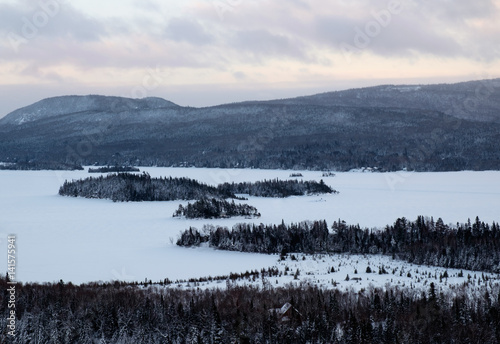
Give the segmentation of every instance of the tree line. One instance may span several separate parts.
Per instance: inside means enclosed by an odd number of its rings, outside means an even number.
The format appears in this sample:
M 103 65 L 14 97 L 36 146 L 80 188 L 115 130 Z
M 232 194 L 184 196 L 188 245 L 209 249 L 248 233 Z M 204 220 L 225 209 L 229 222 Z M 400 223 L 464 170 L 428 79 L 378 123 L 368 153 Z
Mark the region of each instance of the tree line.
M 152 178 L 147 172 L 141 174 L 121 173 L 70 181 L 65 181 L 59 190 L 59 194 L 65 196 L 106 199 L 110 199 L 114 201 L 161 201 L 184 200 L 200 200 L 204 198 L 217 198 L 221 199 L 232 198 L 237 199 L 236 193 L 248 194 L 263 197 L 286 197 L 294 195 L 300 195 L 336 192 L 321 180 L 320 182 L 312 181 L 307 182 L 294 180 L 266 180 L 253 183 L 224 183 L 216 187 L 207 185 L 188 178 L 176 178 L 168 177 Z
M 234 199 L 230 202 L 225 200 L 221 200 L 214 198 L 203 198 L 193 203 L 189 203 L 185 206 L 179 205 L 178 209 L 174 212 L 173 217 L 179 217 L 183 216 L 187 218 L 202 218 L 206 219 L 221 218 L 225 218 L 237 216 L 254 217 L 260 217 L 260 214 L 256 208 L 247 204 L 235 204 Z
M 216 188 L 185 177 L 179 178 L 166 177 L 152 178 L 148 173 L 144 172 L 140 174 L 121 173 L 104 176 L 86 178 L 69 182 L 67 181 L 60 187 L 59 194 L 65 196 L 106 199 L 123 202 L 124 201 L 161 201 L 184 200 L 200 199 L 204 197 L 216 197 L 220 198 L 237 197 L 230 193 L 223 193 Z
M 291 196 L 300 196 L 310 194 L 337 193 L 338 192 L 325 184 L 323 180 L 319 182 L 314 181 L 292 180 L 281 180 L 277 179 L 258 181 L 254 183 L 246 182 L 234 183 L 225 183 L 218 186 L 218 189 L 224 192 L 230 192 L 236 194 L 247 194 L 251 196 L 266 197 L 274 197 L 285 198 Z
M 110 173 L 117 172 L 115 173 L 122 172 L 140 172 L 140 169 L 132 166 L 120 166 L 117 165 L 113 166 L 108 166 L 93 168 L 89 168 L 88 171 L 90 173 Z
M 123 344 L 162 343 L 266 343 L 328 343 L 339 344 L 362 343 L 370 344 L 415 343 L 441 343 L 445 344 L 476 343 L 492 344 L 500 342 L 500 295 L 498 286 L 478 291 L 471 299 L 464 288 L 447 292 L 439 292 L 432 283 L 427 291 L 421 293 L 390 287 L 385 289 L 371 288 L 358 292 L 344 292 L 337 290 L 325 290 L 314 287 L 263 288 L 230 286 L 226 289 L 184 290 L 147 284 L 141 285 L 119 283 L 91 283 L 78 286 L 60 281 L 59 283 L 37 284 L 16 284 L 16 337 L 12 338 L 11 343 L 119 343 Z M 6 338 L 8 308 L 3 306 L 0 310 L 1 337 Z M 0 288 L 7 290 L 8 286 L 4 278 L 0 278 Z M 6 305 L 7 293 L 0 293 L 1 304 Z
M 58 161 L 17 161 L 19 162 L 7 163 L 0 163 L 0 170 L 32 170 L 36 171 L 43 170 L 83 170 L 84 168 L 79 164 L 62 162 Z
M 455 226 L 445 225 L 440 217 L 437 221 L 419 216 L 416 221 L 409 221 L 404 218 L 397 219 L 395 223 L 382 229 L 374 229 L 362 228 L 358 225 L 348 225 L 342 221 L 335 221 L 330 228 L 325 221 L 306 221 L 298 223 L 273 225 L 255 224 L 236 224 L 230 229 L 220 226 L 199 232 L 196 228 L 190 228 L 183 233 L 177 242 L 178 246 L 190 246 L 208 241 L 210 246 L 219 249 L 246 252 L 271 253 L 285 254 L 289 252 L 306 253 L 332 253 L 377 254 L 391 255 L 395 258 L 405 260 L 411 263 L 461 269 L 500 272 L 500 226 L 494 222 L 490 226 L 477 218 L 474 222 L 469 221 Z

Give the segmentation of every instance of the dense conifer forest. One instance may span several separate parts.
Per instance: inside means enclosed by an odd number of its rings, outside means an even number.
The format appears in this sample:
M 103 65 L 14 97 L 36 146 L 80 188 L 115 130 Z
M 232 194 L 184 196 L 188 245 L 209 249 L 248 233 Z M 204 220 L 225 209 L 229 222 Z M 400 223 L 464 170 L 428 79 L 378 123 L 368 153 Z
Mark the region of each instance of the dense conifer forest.
M 16 323 L 16 337 L 12 338 L 11 343 L 106 343 L 110 344 L 175 343 L 328 343 L 339 344 L 362 343 L 370 344 L 415 343 L 457 344 L 474 343 L 494 344 L 500 342 L 500 296 L 498 287 L 490 291 L 484 290 L 470 299 L 464 289 L 439 294 L 432 283 L 427 291 L 420 293 L 390 287 L 385 290 L 370 288 L 357 293 L 326 290 L 306 286 L 281 288 L 229 287 L 223 290 L 181 290 L 156 284 L 93 283 L 78 286 L 61 282 L 50 284 L 17 284 Z M 6 339 L 8 309 L 4 306 L 0 312 L 1 337 Z M 8 286 L 4 278 L 0 278 L 0 288 L 6 291 Z M 0 293 L 1 304 L 6 305 L 6 293 Z
M 106 199 L 110 199 L 114 201 L 160 201 L 183 200 L 199 200 L 205 198 L 237 198 L 235 193 L 244 193 L 256 196 L 267 197 L 286 197 L 294 195 L 301 195 L 337 192 L 322 182 L 289 180 L 284 181 L 276 179 L 253 183 L 225 183 L 216 187 L 210 186 L 188 178 L 176 178 L 168 177 L 152 178 L 147 172 L 141 174 L 121 173 L 83 179 L 66 182 L 60 187 L 59 194 L 65 196 Z
M 288 225 L 284 223 L 277 225 L 236 224 L 231 230 L 225 227 L 216 227 L 209 231 L 200 232 L 193 227 L 185 231 L 176 243 L 181 246 L 190 246 L 194 243 L 209 242 L 210 246 L 219 249 L 245 252 L 276 253 L 284 254 L 289 252 L 318 253 L 384 254 L 416 264 L 438 266 L 449 268 L 500 272 L 500 226 L 494 222 L 491 226 L 478 219 L 454 226 L 445 225 L 440 218 L 436 221 L 420 216 L 413 222 L 403 218 L 397 219 L 393 225 L 387 226 L 382 230 L 363 228 L 358 226 L 348 225 L 341 221 L 336 222 L 329 228 L 326 221 L 304 222 Z
M 188 178 L 151 178 L 148 173 L 144 172 L 140 174 L 121 173 L 83 179 L 70 182 L 66 181 L 59 191 L 59 195 L 90 198 L 109 199 L 116 201 L 130 201 L 134 202 L 141 201 L 163 201 L 200 199 L 204 197 L 217 197 L 222 198 L 237 197 L 230 193 L 223 193 L 216 188 Z
M 237 183 L 225 183 L 218 186 L 219 190 L 224 193 L 230 192 L 236 194 L 247 194 L 251 196 L 266 197 L 281 197 L 298 196 L 310 194 L 337 193 L 337 191 L 332 189 L 321 180 L 319 183 L 315 181 L 282 180 L 275 179 L 271 180 L 258 181 L 254 183 L 245 182 Z
M 189 203 L 185 206 L 179 205 L 179 208 L 174 212 L 173 217 L 179 217 L 183 216 L 187 218 L 202 218 L 206 219 L 219 218 L 226 218 L 238 216 L 253 217 L 260 217 L 260 214 L 256 208 L 247 204 L 235 204 L 234 200 L 230 202 L 223 200 L 203 198 L 193 203 Z
M 88 171 L 90 173 L 111 173 L 116 172 L 114 173 L 125 172 L 140 172 L 140 169 L 135 167 L 129 166 L 104 166 L 106 167 L 89 168 Z
M 58 162 L 42 161 L 37 162 L 36 160 L 32 162 L 26 162 L 4 163 L 0 163 L 0 170 L 81 170 L 85 169 L 80 165 L 78 164 Z

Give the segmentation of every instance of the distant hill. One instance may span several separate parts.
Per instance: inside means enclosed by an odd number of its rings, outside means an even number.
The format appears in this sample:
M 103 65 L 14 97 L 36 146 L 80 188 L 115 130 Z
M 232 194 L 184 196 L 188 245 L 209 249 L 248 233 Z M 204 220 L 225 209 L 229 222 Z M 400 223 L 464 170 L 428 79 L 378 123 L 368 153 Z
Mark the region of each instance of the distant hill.
M 407 169 L 425 171 L 500 169 L 500 79 L 446 85 L 382 86 L 327 93 L 310 96 L 261 102 L 245 102 L 202 108 L 182 107 L 161 98 L 132 99 L 100 96 L 69 96 L 50 98 L 12 112 L 0 120 L 0 161 L 55 161 L 81 164 L 234 167 L 316 169 L 345 170 L 363 167 L 377 167 L 381 170 Z
M 128 99 L 129 98 L 110 97 L 95 95 L 90 96 L 68 96 L 48 98 L 14 111 L 1 120 L 1 124 L 16 124 L 18 125 L 26 123 L 69 114 L 116 113 L 139 110 L 144 111 L 158 109 L 162 109 L 178 107 L 178 105 L 160 98 Z
M 397 108 L 422 109 L 442 112 L 451 116 L 468 120 L 500 123 L 500 79 L 473 81 L 454 84 L 420 85 L 388 85 L 325 93 L 278 101 L 287 104 L 313 104 L 327 106 L 360 106 L 380 108 Z

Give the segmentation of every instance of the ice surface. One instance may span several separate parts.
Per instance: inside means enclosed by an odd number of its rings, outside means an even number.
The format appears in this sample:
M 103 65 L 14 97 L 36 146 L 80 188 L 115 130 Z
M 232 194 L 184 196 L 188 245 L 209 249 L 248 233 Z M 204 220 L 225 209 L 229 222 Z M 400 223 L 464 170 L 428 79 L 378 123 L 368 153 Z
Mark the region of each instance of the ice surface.
M 418 215 L 442 217 L 445 223 L 464 222 L 479 216 L 481 220 L 489 223 L 499 220 L 500 172 L 392 173 L 336 173 L 335 177 L 322 177 L 322 171 L 292 171 L 303 174 L 303 180 L 323 180 L 341 193 L 336 195 L 323 195 L 274 199 L 250 197 L 247 203 L 256 207 L 263 214 L 260 219 L 191 220 L 172 218 L 172 214 L 181 202 L 112 203 L 113 201 L 63 197 L 57 195 L 59 187 L 66 180 L 88 177 L 87 171 L 0 171 L 0 252 L 4 252 L 4 259 L 0 259 L 0 272 L 7 270 L 6 241 L 8 234 L 17 234 L 17 276 L 20 281 L 52 282 L 62 280 L 77 283 L 92 281 L 128 280 L 141 281 L 146 278 L 155 281 L 167 278 L 171 280 L 225 274 L 269 267 L 277 264 L 277 256 L 215 251 L 208 248 L 187 249 L 174 246 L 178 234 L 190 226 L 201 227 L 207 223 L 229 226 L 239 222 L 274 223 L 326 219 L 329 225 L 340 218 L 350 224 L 372 227 L 382 227 L 404 216 L 413 221 Z M 236 170 L 181 168 L 142 168 L 154 176 L 187 176 L 214 185 L 224 182 L 254 181 L 273 178 L 288 179 L 291 171 L 273 170 Z

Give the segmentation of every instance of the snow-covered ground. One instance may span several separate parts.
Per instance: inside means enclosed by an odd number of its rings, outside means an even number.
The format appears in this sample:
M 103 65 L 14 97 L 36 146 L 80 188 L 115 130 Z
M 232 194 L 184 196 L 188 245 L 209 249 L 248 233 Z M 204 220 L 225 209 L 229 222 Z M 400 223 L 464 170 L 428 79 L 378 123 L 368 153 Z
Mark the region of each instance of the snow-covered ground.
M 200 228 L 206 223 L 221 224 L 229 227 L 238 222 L 274 223 L 324 219 L 330 224 L 339 218 L 349 223 L 372 227 L 382 227 L 403 216 L 413 220 L 419 215 L 442 217 L 445 223 L 464 222 L 477 216 L 485 222 L 499 221 L 500 172 L 406 173 L 336 173 L 335 177 L 322 177 L 322 171 L 292 171 L 302 173 L 304 180 L 324 180 L 341 194 L 271 199 L 251 197 L 246 203 L 257 207 L 263 216 L 258 219 L 191 220 L 172 218 L 172 214 L 181 202 L 112 203 L 113 201 L 62 197 L 57 194 L 60 185 L 66 180 L 88 177 L 87 171 L 0 171 L 0 252 L 4 252 L 4 259 L 0 259 L 0 271 L 7 271 L 7 234 L 17 235 L 17 278 L 21 281 L 70 281 L 77 283 L 92 281 L 127 280 L 141 281 L 146 278 L 155 281 L 167 278 L 172 280 L 206 276 L 213 276 L 271 267 L 277 264 L 277 256 L 215 251 L 208 248 L 187 249 L 174 246 L 178 233 L 191 226 Z M 273 178 L 288 179 L 291 171 L 269 170 L 235 170 L 180 168 L 143 168 L 153 176 L 187 176 L 213 185 L 224 182 L 254 181 Z M 358 272 L 365 272 L 366 266 L 360 266 Z M 325 283 L 331 282 L 331 276 L 326 276 Z M 338 276 L 339 281 L 346 276 Z
M 295 286 L 317 286 L 324 289 L 338 289 L 342 291 L 350 291 L 361 292 L 372 287 L 383 288 L 389 286 L 407 290 L 418 296 L 423 292 L 429 292 L 432 282 L 437 296 L 441 292 L 451 291 L 457 294 L 465 289 L 470 296 L 485 289 L 492 290 L 500 284 L 500 275 L 493 273 L 487 273 L 456 269 L 449 269 L 438 267 L 415 265 L 386 256 L 335 254 L 331 255 L 319 254 L 315 255 L 295 254 L 289 254 L 283 261 L 277 257 L 275 264 L 271 268 L 275 272 L 272 277 L 266 272 L 255 277 L 252 276 L 224 280 L 200 281 L 175 281 L 167 287 L 187 289 L 200 289 L 215 288 L 224 289 L 229 287 L 249 285 L 263 289 L 290 285 Z

